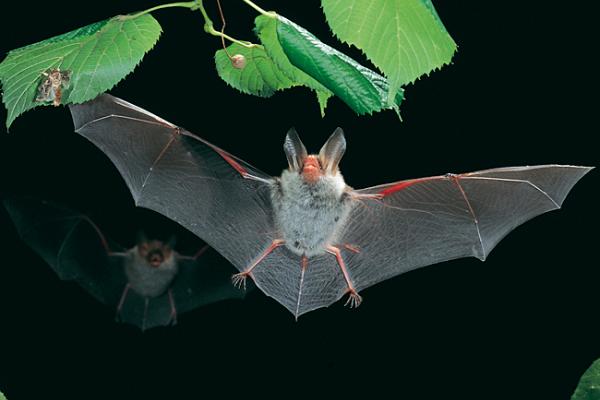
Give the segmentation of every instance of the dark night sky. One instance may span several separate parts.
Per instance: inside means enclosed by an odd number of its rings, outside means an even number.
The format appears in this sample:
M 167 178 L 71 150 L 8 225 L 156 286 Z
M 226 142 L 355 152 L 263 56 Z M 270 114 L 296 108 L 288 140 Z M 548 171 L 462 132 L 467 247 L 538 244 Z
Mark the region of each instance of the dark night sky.
M 275 388 L 281 384 L 308 391 L 317 383 L 325 385 L 318 392 L 353 390 L 392 391 L 402 399 L 569 398 L 583 370 L 600 355 L 600 325 L 597 321 L 599 269 L 596 255 L 598 215 L 594 189 L 599 185 L 597 170 L 578 183 L 561 211 L 543 215 L 512 232 L 483 263 L 475 259 L 456 260 L 410 272 L 363 291 L 364 304 L 357 310 L 346 310 L 341 303 L 302 316 L 298 322 L 282 306 L 256 291 L 244 301 L 225 302 L 182 315 L 177 327 L 140 332 L 135 328 L 113 322 L 114 310 L 98 303 L 75 284 L 59 281 L 50 268 L 19 241 L 5 214 L 0 210 L 1 260 L 0 265 L 0 388 L 10 400 L 49 397 L 86 399 L 95 396 L 126 397 L 166 394 L 167 398 L 200 398 L 209 389 L 287 395 Z M 400 124 L 392 111 L 359 118 L 338 99 L 331 100 L 324 119 L 310 91 L 298 88 L 264 99 L 243 95 L 227 87 L 216 75 L 212 58 L 221 41 L 203 33 L 200 16 L 178 8 L 154 13 L 164 29 L 162 38 L 132 75 L 118 85 L 112 93 L 177 123 L 269 173 L 278 174 L 286 163 L 281 143 L 288 128 L 295 125 L 309 150 L 316 151 L 337 125 L 345 128 L 349 147 L 340 167 L 350 185 L 358 188 L 407 178 L 504 166 L 551 163 L 598 165 L 598 150 L 592 135 L 597 134 L 597 100 L 591 101 L 596 73 L 591 67 L 591 49 L 596 48 L 593 16 L 576 7 L 541 2 L 436 1 L 437 10 L 460 47 L 453 64 L 408 87 Z M 74 134 L 67 109 L 42 108 L 25 114 L 14 122 L 9 134 L 0 132 L 0 196 L 26 194 L 63 203 L 89 214 L 114 240 L 129 246 L 141 221 L 180 234 L 183 251 L 191 251 L 202 243 L 163 218 L 136 211 L 126 186 L 109 160 L 84 138 Z M 10 10 L 4 9 L 0 26 L 1 53 L 117 14 L 149 8 L 155 1 L 62 2 L 58 5 L 34 0 L 13 3 Z M 331 37 L 317 1 L 280 2 L 264 0 L 257 2 L 266 9 L 274 9 L 365 63 L 359 52 L 344 46 Z M 230 35 L 251 40 L 254 12 L 240 1 L 224 0 Z M 210 12 L 218 20 L 213 1 L 206 2 Z M 212 253 L 211 262 L 225 262 Z

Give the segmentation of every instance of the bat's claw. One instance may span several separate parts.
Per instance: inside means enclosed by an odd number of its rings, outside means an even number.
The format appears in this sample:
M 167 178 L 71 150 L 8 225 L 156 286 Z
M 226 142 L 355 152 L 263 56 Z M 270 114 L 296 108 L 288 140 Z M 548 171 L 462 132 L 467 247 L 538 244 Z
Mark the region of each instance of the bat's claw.
M 246 290 L 246 281 L 247 277 L 249 274 L 249 272 L 240 272 L 242 273 L 234 274 L 232 277 L 232 282 L 234 286 L 240 289 Z
M 345 306 L 349 306 L 351 308 L 357 308 L 362 302 L 362 297 L 354 290 L 350 290 L 348 299 L 345 304 Z

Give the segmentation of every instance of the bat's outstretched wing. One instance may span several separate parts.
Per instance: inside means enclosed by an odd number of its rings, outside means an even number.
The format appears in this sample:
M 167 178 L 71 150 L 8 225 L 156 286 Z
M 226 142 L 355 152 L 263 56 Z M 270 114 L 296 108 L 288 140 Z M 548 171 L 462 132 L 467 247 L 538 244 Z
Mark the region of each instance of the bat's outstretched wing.
M 104 94 L 89 102 L 70 106 L 76 131 L 88 139 L 102 150 L 118 168 L 133 195 L 136 205 L 154 210 L 177 222 L 199 236 L 240 270 L 244 270 L 275 238 L 275 231 L 270 196 L 270 188 L 273 178 L 200 138 L 134 105 L 112 96 Z
M 340 260 L 330 253 L 308 258 L 304 269 L 301 259 L 283 247 L 274 251 L 252 272 L 255 282 L 297 316 L 318 308 L 330 305 L 348 293 L 348 281 L 359 291 L 386 279 L 417 268 L 453 259 L 472 256 L 484 260 L 496 244 L 515 227 L 542 213 L 559 208 L 570 190 L 591 168 L 570 166 L 549 165 L 542 166 L 492 169 L 473 173 L 439 176 L 410 180 L 353 191 L 354 205 L 337 243 L 332 244 L 340 250 Z M 340 262 L 345 266 L 348 277 L 344 276 Z
M 123 269 L 123 253 L 112 253 L 110 249 L 119 249 L 116 245 L 108 242 L 94 223 L 84 215 L 52 203 L 33 199 L 24 198 L 22 199 L 6 199 L 4 204 L 22 240 L 37 253 L 49 264 L 61 279 L 76 281 L 94 297 L 105 304 L 113 305 L 118 303 L 121 293 L 127 282 Z
M 76 132 L 84 136 L 102 150 L 117 167 L 133 195 L 136 205 L 154 210 L 177 222 L 200 237 L 227 259 L 240 271 L 244 271 L 264 255 L 278 236 L 273 219 L 274 215 L 270 196 L 274 179 L 232 155 L 194 135 L 134 105 L 112 96 L 104 94 L 91 101 L 77 105 L 70 105 Z M 300 295 L 304 274 L 300 269 L 301 259 L 283 247 L 265 259 L 261 266 L 254 271 L 252 276 L 258 287 L 296 314 L 302 299 L 306 299 L 313 309 L 324 305 L 321 298 L 313 303 L 310 288 L 307 296 Z M 307 287 L 324 286 L 317 281 L 323 275 L 330 275 L 337 268 L 332 264 L 307 274 Z M 335 301 L 336 292 L 329 293 L 328 301 Z
M 413 269 L 452 259 L 472 256 L 484 260 L 499 241 L 517 226 L 536 216 L 551 210 L 558 209 L 571 189 L 591 168 L 573 166 L 544 165 L 494 169 L 456 175 L 450 174 L 440 176 L 409 180 L 359 190 L 354 193 L 361 197 L 354 208 L 342 237 L 343 243 L 358 247 L 359 253 L 348 252 L 344 254 L 350 276 L 358 291 L 383 280 Z

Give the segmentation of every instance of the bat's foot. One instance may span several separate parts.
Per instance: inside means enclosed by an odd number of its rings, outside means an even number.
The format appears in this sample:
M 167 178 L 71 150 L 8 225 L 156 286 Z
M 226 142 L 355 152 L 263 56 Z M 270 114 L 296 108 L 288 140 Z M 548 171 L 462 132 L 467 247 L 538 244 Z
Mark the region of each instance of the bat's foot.
M 349 292 L 349 296 L 347 302 L 346 300 L 345 306 L 349 306 L 351 308 L 357 308 L 362 302 L 362 298 L 355 290 L 351 289 Z
M 349 275 L 343 258 L 339 247 L 333 246 L 328 246 L 327 251 L 332 254 L 336 256 L 337 263 L 341 270 L 345 280 L 347 287 L 347 292 L 349 293 L 349 297 L 345 304 L 351 308 L 355 308 L 359 306 L 362 301 L 362 297 L 358 293 L 354 287 L 354 285 Z M 354 246 L 350 245 L 344 245 L 349 250 L 357 253 L 361 251 Z
M 246 281 L 247 277 L 250 273 L 246 271 L 247 272 L 243 272 L 236 274 L 235 273 L 232 277 L 232 281 L 233 285 L 239 289 L 247 290 L 246 289 Z
M 235 287 L 246 290 L 246 280 L 248 276 L 257 265 L 267 256 L 274 250 L 279 247 L 283 245 L 285 241 L 281 239 L 274 239 L 271 244 L 258 259 L 257 259 L 244 271 L 240 273 L 232 275 L 232 282 Z
M 119 302 L 117 306 L 115 318 L 116 323 L 117 322 L 122 322 L 121 315 L 121 311 L 128 293 L 130 286 L 129 282 L 125 287 L 123 291 Z

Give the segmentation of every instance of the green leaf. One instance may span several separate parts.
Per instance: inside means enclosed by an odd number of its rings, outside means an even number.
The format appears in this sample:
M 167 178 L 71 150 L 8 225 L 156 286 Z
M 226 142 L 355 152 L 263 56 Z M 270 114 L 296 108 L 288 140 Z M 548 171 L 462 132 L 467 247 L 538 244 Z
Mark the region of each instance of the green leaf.
M 321 117 L 324 117 L 325 113 L 325 109 L 327 105 L 329 99 L 333 94 L 329 91 L 318 91 L 316 92 L 317 98 L 317 100 L 319 104 L 321 113 Z
M 324 44 L 303 28 L 280 16 L 272 16 L 260 15 L 255 20 L 255 30 L 263 46 L 247 47 L 235 43 L 227 48 L 230 55 L 240 54 L 247 58 L 245 68 L 239 70 L 233 66 L 224 50 L 217 51 L 215 58 L 216 67 L 220 77 L 233 87 L 245 93 L 267 97 L 280 90 L 296 86 L 304 86 L 314 90 L 323 116 L 329 98 L 335 94 L 348 104 L 358 114 L 370 113 L 388 108 L 397 109 L 403 98 L 403 89 L 397 90 L 394 104 L 389 105 L 387 101 L 388 83 L 384 77 L 364 67 L 347 56 Z
M 0 400 L 6 400 L 6 397 L 2 394 L 4 393 L 0 392 Z
M 412 82 L 419 77 L 450 62 L 456 48 L 456 44 L 446 30 L 430 0 L 321 0 L 324 13 L 333 33 L 342 41 L 355 46 L 364 51 L 367 58 L 389 78 L 389 98 L 394 96 L 398 88 Z
M 220 50 L 216 52 L 215 57 L 216 68 L 219 75 L 226 83 L 244 93 L 264 97 L 269 97 L 274 94 L 277 90 L 282 90 L 297 85 L 293 81 L 288 78 L 277 66 L 267 54 L 263 47 L 257 46 L 250 48 L 237 44 L 233 44 L 226 48 L 231 56 L 239 54 L 244 56 L 246 60 L 245 68 L 241 69 L 235 68 L 232 64 L 225 50 Z
M 596 360 L 582 376 L 576 389 L 570 400 L 600 400 L 600 360 Z
M 157 21 L 148 13 L 137 17 L 119 16 L 92 24 L 64 34 L 11 51 L 0 65 L 0 79 L 3 89 L 3 100 L 8 112 L 6 124 L 7 129 L 17 116 L 34 107 L 47 104 L 35 100 L 38 88 L 44 79 L 43 73 L 51 69 L 58 68 L 62 71 L 71 71 L 69 87 L 63 91 L 62 104 L 79 103 L 89 100 L 110 89 L 134 69 L 146 52 L 152 48 L 160 36 L 161 28 Z
M 277 38 L 289 61 L 296 67 L 309 75 L 339 97 L 359 115 L 391 108 L 397 111 L 403 97 L 403 91 L 400 87 L 396 91 L 392 103 L 388 103 L 387 96 L 389 86 L 386 78 L 363 66 L 344 54 L 323 43 L 308 31 L 283 17 L 277 16 Z
M 265 16 L 260 16 L 255 19 L 256 32 L 264 46 L 255 46 L 250 48 L 237 44 L 233 44 L 228 47 L 226 52 L 222 50 L 217 51 L 215 55 L 216 68 L 219 75 L 226 83 L 244 93 L 251 94 L 262 97 L 269 97 L 277 91 L 297 86 L 305 86 L 315 91 L 322 115 L 323 115 L 328 99 L 334 94 L 325 87 L 305 73 L 292 65 L 287 58 L 277 38 L 276 27 L 277 21 L 273 18 Z M 246 58 L 246 64 L 243 69 L 235 68 L 228 57 L 227 52 L 232 56 L 239 54 Z
M 298 86 L 305 86 L 315 91 L 320 108 L 321 115 L 324 115 L 324 111 L 328 100 L 333 94 L 330 90 L 301 70 L 292 65 L 289 60 L 277 37 L 277 19 L 271 17 L 260 15 L 255 20 L 255 30 L 268 55 L 283 74 L 285 75 Z

